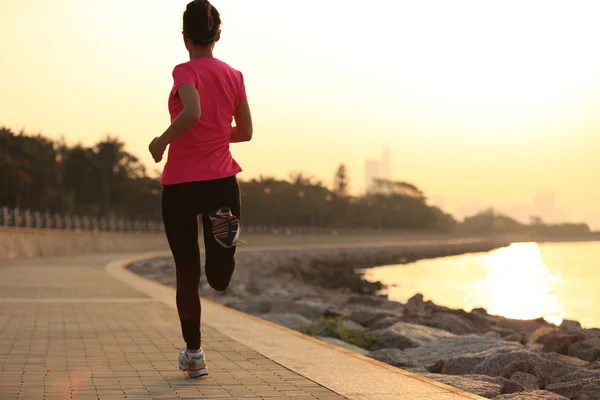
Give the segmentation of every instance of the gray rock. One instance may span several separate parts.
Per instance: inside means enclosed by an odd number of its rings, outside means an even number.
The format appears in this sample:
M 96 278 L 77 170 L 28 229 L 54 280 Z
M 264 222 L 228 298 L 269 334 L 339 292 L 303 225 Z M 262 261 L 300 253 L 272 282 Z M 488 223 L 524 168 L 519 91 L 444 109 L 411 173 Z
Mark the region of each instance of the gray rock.
M 342 320 L 341 323 L 343 327 L 347 330 L 352 331 L 364 332 L 365 328 L 361 325 L 353 321 L 349 320 Z
M 417 366 L 414 358 L 406 354 L 402 351 L 398 349 L 394 348 L 385 348 L 379 350 L 368 353 L 367 356 L 374 359 L 396 367 L 403 368 L 409 368 Z
M 454 337 L 455 335 L 449 332 L 442 330 L 425 326 L 402 322 L 398 322 L 389 328 L 379 331 L 373 331 L 373 333 L 382 334 L 386 332 L 389 332 L 406 337 L 410 342 L 414 344 L 412 347 L 421 346 L 428 343 L 444 338 Z
M 268 314 L 258 314 L 257 316 L 264 319 L 277 324 L 293 329 L 297 329 L 301 327 L 309 325 L 312 321 L 299 314 L 291 313 L 270 313 Z
M 589 364 L 587 368 L 589 368 L 591 370 L 600 370 L 600 361 L 597 361 L 597 362 Z
M 586 335 L 582 331 L 576 332 L 566 332 L 562 330 L 556 330 L 551 333 L 545 336 L 545 340 L 543 348 L 543 351 L 548 352 L 553 352 L 561 354 L 568 355 L 570 347 L 574 344 L 578 342 L 586 340 Z
M 425 377 L 453 387 L 485 398 L 494 398 L 502 394 L 506 380 L 502 378 L 494 378 L 482 375 L 470 375 L 460 376 L 433 374 L 424 374 Z
M 600 360 L 600 338 L 593 338 L 578 342 L 570 346 L 568 354 L 570 356 L 579 358 L 586 361 L 592 362 Z
M 483 333 L 487 331 L 477 326 L 469 319 L 466 316 L 455 313 L 441 312 L 433 314 L 430 320 L 449 332 L 460 335 L 475 333 Z
M 558 329 L 559 328 L 547 326 L 542 326 L 529 333 L 528 340 L 527 342 L 532 344 L 534 343 L 543 344 L 547 342 L 550 338 L 556 336 Z
M 377 307 L 383 304 L 386 300 L 380 297 L 369 295 L 353 295 L 347 299 L 346 304 L 357 304 L 366 306 Z
M 358 310 L 352 312 L 346 316 L 346 319 L 353 321 L 367 328 L 374 324 L 382 319 L 389 317 L 396 317 L 398 320 L 401 316 L 401 314 L 392 311 L 373 309 L 364 309 Z
M 380 336 L 377 343 L 379 347 L 386 348 L 392 348 L 402 350 L 419 346 L 419 344 L 414 342 L 405 336 L 393 330 L 385 330 L 382 332 L 376 334 Z
M 546 353 L 540 355 L 549 360 L 559 362 L 570 366 L 577 367 L 588 367 L 589 363 L 585 361 L 578 358 L 568 356 L 563 354 L 555 353 Z
M 540 379 L 533 375 L 523 372 L 516 372 L 510 377 L 510 381 L 514 382 L 520 385 L 524 391 L 535 391 L 541 389 L 541 383 Z
M 590 329 L 584 329 L 584 332 L 588 338 L 595 338 L 600 337 L 600 328 L 592 328 Z
M 547 390 L 561 395 L 574 400 L 594 400 L 600 398 L 600 378 L 588 378 L 574 381 L 547 385 L 545 389 Z
M 582 326 L 581 326 L 580 322 L 572 320 L 563 320 L 563 321 L 560 326 L 560 328 L 565 329 L 563 330 L 570 331 L 579 332 L 583 330 Z
M 496 400 L 570 400 L 567 398 L 559 395 L 548 391 L 538 390 L 540 391 L 525 392 L 521 393 L 507 394 L 499 396 L 494 398 Z
M 398 317 L 386 317 L 379 320 L 371 325 L 367 328 L 367 332 L 380 331 L 382 331 L 392 326 L 398 322 L 400 322 L 400 318 Z
M 444 361 L 440 373 L 461 375 L 470 374 L 478 374 L 492 376 L 501 376 L 509 378 L 518 373 L 526 373 L 534 376 L 539 379 L 541 387 L 550 390 L 548 384 L 557 384 L 592 378 L 600 379 L 600 372 L 572 366 L 549 360 L 530 351 L 522 350 L 491 350 L 486 353 L 469 356 L 458 357 Z M 440 362 L 434 366 L 440 371 Z
M 370 352 L 369 351 L 364 349 L 357 346 L 352 345 L 341 340 L 336 338 L 326 337 L 317 336 L 316 338 L 323 341 L 331 344 L 362 355 L 366 355 Z
M 450 368 L 453 361 L 456 365 L 458 369 L 455 373 L 450 369 L 445 369 L 442 373 L 452 375 L 465 374 L 470 373 L 467 367 L 464 363 L 475 365 L 484 360 L 486 355 L 491 352 L 502 351 L 508 351 L 518 349 L 523 349 L 521 345 L 506 342 L 501 339 L 498 334 L 492 332 L 484 335 L 476 335 L 476 334 L 444 338 L 417 348 L 410 348 L 405 350 L 406 353 L 414 357 L 419 365 L 426 366 L 430 366 L 441 360 L 445 360 L 446 365 L 443 368 Z M 480 357 L 477 361 L 469 359 Z
M 505 336 L 504 335 L 504 340 L 512 342 L 515 342 L 520 343 L 524 345 L 527 344 L 528 340 L 528 336 L 526 332 L 514 332 L 516 333 L 511 333 Z
M 423 294 L 417 294 L 411 298 L 407 303 L 405 307 L 405 314 L 413 316 L 425 316 L 427 315 L 424 302 L 423 301 Z

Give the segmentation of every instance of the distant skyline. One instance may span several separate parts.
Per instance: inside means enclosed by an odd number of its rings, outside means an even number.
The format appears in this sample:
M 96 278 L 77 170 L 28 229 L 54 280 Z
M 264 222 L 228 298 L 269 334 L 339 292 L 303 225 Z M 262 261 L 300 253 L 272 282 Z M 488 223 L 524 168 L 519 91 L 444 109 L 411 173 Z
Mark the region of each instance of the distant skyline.
M 391 172 L 391 155 L 388 147 L 384 146 L 379 158 L 375 159 L 367 159 L 364 164 L 364 186 L 360 192 L 368 192 L 374 189 L 373 185 L 374 185 L 376 179 L 392 179 Z
M 214 54 L 243 72 L 255 121 L 255 138 L 251 143 L 232 146 L 233 154 L 244 169 L 243 180 L 264 174 L 286 179 L 290 171 L 301 171 L 331 184 L 338 163 L 346 162 L 353 193 L 364 190 L 364 160 L 378 157 L 382 143 L 387 143 L 393 156 L 390 177 L 415 183 L 430 199 L 443 199 L 447 210 L 460 217 L 462 210 L 492 207 L 525 215 L 531 208 L 535 193 L 554 192 L 556 210 L 545 212 L 553 218 L 585 222 L 600 230 L 600 192 L 593 183 L 600 181 L 600 46 L 599 1 L 482 1 L 475 0 L 371 1 L 335 0 L 294 3 L 278 0 L 213 0 L 223 15 L 223 34 Z M 152 171 L 163 166 L 153 164 L 147 150 L 148 141 L 168 127 L 167 96 L 171 87 L 173 66 L 188 59 L 181 38 L 181 14 L 188 0 L 162 2 L 105 0 L 100 2 L 73 0 L 4 0 L 0 2 L 0 125 L 57 138 L 63 134 L 70 143 L 92 144 L 106 134 L 118 134 Z
M 529 201 L 519 204 L 512 204 L 493 206 L 476 203 L 447 203 L 442 195 L 432 199 L 432 203 L 452 213 L 456 217 L 461 219 L 487 209 L 492 208 L 497 212 L 501 213 L 517 220 L 523 223 L 530 223 L 530 217 L 539 217 L 546 223 L 587 223 L 594 229 L 593 222 L 585 220 L 575 220 L 569 217 L 568 213 L 558 203 L 555 193 L 551 192 L 537 192 Z

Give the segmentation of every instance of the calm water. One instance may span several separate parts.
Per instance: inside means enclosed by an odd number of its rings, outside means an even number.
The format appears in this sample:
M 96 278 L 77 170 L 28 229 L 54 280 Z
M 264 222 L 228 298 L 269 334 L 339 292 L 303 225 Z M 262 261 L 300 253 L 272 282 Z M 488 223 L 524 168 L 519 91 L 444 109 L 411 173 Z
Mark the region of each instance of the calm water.
M 579 320 L 584 327 L 600 327 L 600 242 L 546 244 L 520 243 L 485 254 L 468 255 L 421 261 L 409 265 L 381 267 L 367 270 L 367 280 L 379 280 L 389 285 L 388 294 L 391 299 L 405 302 L 416 293 L 422 293 L 426 299 L 451 308 L 461 308 L 469 311 L 474 308 L 483 307 L 491 314 L 520 319 L 543 317 L 550 322 L 559 323 L 565 318 Z

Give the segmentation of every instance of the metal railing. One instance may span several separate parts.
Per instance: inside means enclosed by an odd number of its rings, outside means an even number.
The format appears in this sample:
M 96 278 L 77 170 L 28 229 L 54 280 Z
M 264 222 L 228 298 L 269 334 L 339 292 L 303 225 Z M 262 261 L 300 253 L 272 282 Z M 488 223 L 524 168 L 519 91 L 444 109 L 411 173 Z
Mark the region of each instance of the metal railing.
M 164 227 L 162 222 L 147 220 L 133 220 L 121 218 L 95 218 L 95 217 L 63 215 L 55 213 L 24 210 L 16 208 L 2 207 L 0 210 L 0 227 L 28 228 L 39 229 L 47 229 L 71 231 L 126 232 L 164 232 Z
M 144 220 L 133 220 L 121 218 L 100 218 L 84 216 L 74 216 L 55 213 L 24 210 L 17 208 L 1 207 L 0 212 L 0 227 L 39 229 L 47 229 L 69 231 L 108 232 L 159 233 L 165 232 L 162 221 Z M 319 227 L 286 227 L 267 225 L 243 225 L 243 231 L 250 233 L 282 235 L 303 234 L 336 234 L 334 229 Z

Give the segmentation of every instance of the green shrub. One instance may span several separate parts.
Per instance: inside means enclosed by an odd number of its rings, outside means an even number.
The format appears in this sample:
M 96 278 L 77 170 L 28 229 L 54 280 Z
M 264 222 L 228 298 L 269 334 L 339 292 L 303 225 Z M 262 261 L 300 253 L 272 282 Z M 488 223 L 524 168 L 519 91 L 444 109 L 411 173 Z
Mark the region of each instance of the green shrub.
M 312 322 L 310 325 L 305 325 L 296 329 L 304 334 L 311 336 L 319 336 L 336 338 L 350 344 L 369 350 L 377 350 L 377 346 L 378 336 L 367 334 L 365 332 L 357 330 L 349 330 L 344 326 L 342 317 L 325 317 L 321 316 L 320 320 Z

